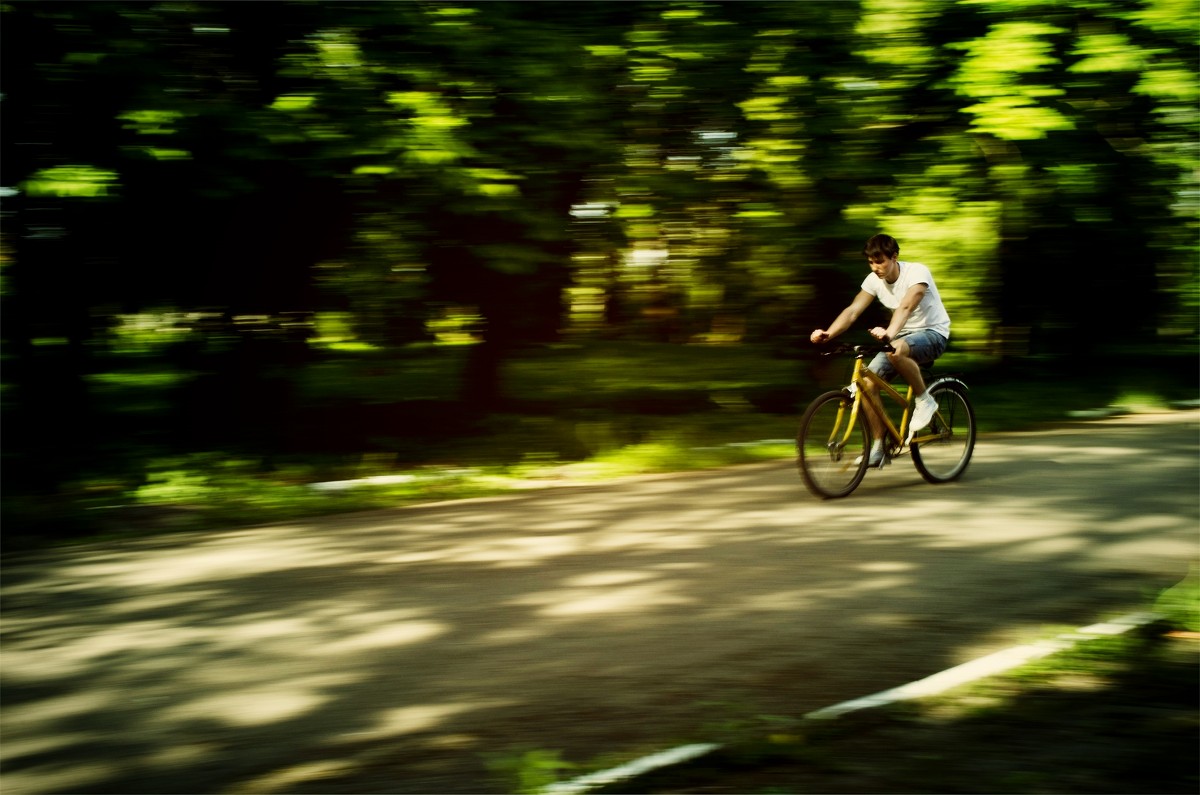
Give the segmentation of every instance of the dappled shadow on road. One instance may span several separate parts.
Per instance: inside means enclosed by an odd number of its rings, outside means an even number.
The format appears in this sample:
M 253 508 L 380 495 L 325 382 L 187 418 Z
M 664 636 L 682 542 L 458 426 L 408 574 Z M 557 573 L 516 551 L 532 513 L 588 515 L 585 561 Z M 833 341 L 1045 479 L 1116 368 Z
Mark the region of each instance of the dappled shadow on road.
M 667 743 L 698 740 L 726 709 L 792 716 L 927 675 L 1038 632 L 1142 605 L 1147 595 L 1180 579 L 1197 555 L 1196 428 L 1194 413 L 1174 424 L 1129 422 L 982 440 L 965 481 L 932 488 L 902 461 L 870 477 L 850 500 L 820 503 L 805 494 L 790 467 L 770 465 L 366 514 L 51 553 L 8 568 L 4 585 L 4 791 L 8 793 L 99 792 L 487 792 L 504 788 L 485 768 L 487 754 L 548 747 L 580 761 L 610 750 L 653 750 Z

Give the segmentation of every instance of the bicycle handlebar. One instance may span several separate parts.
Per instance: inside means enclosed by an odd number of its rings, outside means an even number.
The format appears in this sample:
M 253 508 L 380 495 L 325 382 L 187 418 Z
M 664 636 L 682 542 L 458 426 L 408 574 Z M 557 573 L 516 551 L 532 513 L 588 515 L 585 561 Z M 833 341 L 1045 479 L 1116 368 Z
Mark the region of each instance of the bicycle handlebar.
M 822 353 L 822 355 L 829 356 L 850 353 L 858 355 L 874 354 L 882 352 L 895 352 L 894 347 L 889 343 L 880 342 L 872 344 L 856 345 L 851 345 L 844 343 L 839 343 L 833 348 Z

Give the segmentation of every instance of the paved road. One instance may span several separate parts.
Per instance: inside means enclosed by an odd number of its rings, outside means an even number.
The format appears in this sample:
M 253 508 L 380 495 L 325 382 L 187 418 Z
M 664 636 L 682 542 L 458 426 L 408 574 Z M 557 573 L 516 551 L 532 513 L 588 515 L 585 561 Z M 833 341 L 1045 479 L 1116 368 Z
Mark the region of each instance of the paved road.
M 1149 596 L 1179 580 L 1200 556 L 1199 411 L 1099 421 L 1053 432 L 985 436 L 963 482 L 930 487 L 905 460 L 869 477 L 850 499 L 822 503 L 808 496 L 788 462 L 254 528 L 66 550 L 7 565 L 3 583 L 2 789 L 4 793 L 500 792 L 505 786 L 488 771 L 489 756 L 540 747 L 583 761 L 608 751 L 647 752 L 680 742 L 719 740 L 722 726 L 757 715 L 795 715 L 929 674 L 1041 633 L 1141 608 Z

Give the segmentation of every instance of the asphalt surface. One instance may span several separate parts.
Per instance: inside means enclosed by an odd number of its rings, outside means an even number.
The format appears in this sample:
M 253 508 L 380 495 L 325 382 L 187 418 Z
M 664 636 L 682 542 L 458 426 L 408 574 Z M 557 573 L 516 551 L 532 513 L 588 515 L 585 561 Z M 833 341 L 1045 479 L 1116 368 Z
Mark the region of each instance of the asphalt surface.
M 790 461 L 256 527 L 76 547 L 9 561 L 2 572 L 0 788 L 5 794 L 120 792 L 125 793 L 484 793 L 512 788 L 489 767 L 529 749 L 556 750 L 567 760 L 588 761 L 610 752 L 631 757 L 688 742 L 712 741 L 729 724 L 750 715 L 793 716 L 920 678 L 1005 647 L 1141 608 L 1200 559 L 1200 411 L 1105 419 L 1046 432 L 983 436 L 964 480 L 935 487 L 924 482 L 906 458 L 869 477 L 848 499 L 821 503 L 806 492 Z

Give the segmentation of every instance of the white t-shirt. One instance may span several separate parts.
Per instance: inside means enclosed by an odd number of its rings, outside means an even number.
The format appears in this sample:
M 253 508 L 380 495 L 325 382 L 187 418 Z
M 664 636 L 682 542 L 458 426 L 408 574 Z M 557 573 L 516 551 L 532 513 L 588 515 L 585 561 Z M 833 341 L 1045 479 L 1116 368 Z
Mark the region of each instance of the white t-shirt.
M 936 332 L 949 339 L 950 319 L 929 269 L 924 264 L 898 261 L 900 272 L 896 281 L 890 284 L 873 272 L 869 273 L 861 285 L 862 290 L 873 295 L 887 308 L 894 311 L 909 288 L 916 284 L 925 284 L 927 289 L 921 301 L 908 318 L 900 332 L 909 332 L 928 329 Z

